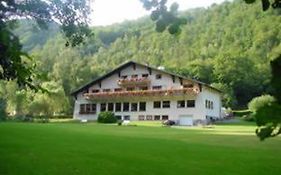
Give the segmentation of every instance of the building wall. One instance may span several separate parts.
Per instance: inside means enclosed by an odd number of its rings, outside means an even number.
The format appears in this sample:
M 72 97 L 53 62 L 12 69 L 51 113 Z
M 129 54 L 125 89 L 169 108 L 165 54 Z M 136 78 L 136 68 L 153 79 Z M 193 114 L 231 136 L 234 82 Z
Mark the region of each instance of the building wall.
M 130 120 L 138 120 L 138 115 L 153 115 L 151 116 L 160 115 L 168 115 L 169 119 L 173 120 L 178 121 L 180 115 L 192 115 L 194 120 L 205 120 L 206 116 L 216 118 L 220 117 L 221 102 L 220 97 L 220 93 L 205 86 L 203 86 L 202 91 L 195 96 L 188 95 L 176 97 L 163 96 L 146 98 L 132 97 L 128 99 L 118 99 L 119 101 L 106 100 L 102 101 L 94 101 L 86 100 L 83 96 L 81 91 L 77 96 L 75 101 L 74 112 L 74 119 L 79 119 L 96 120 L 97 116 L 100 111 L 100 103 L 106 102 L 146 102 L 146 112 L 115 112 L 115 115 L 119 115 L 124 117 L 126 115 L 130 115 Z M 151 69 L 151 74 L 148 78 L 152 81 L 149 87 L 150 90 L 153 86 L 162 86 L 162 89 L 168 89 L 172 88 L 177 89 L 182 87 L 179 77 L 175 77 L 174 82 L 172 76 L 172 75 L 155 70 Z M 118 73 L 115 74 L 101 81 L 101 88 L 99 84 L 96 84 L 89 88 L 89 93 L 94 89 L 111 89 L 112 92 L 116 88 L 120 88 L 117 82 L 120 78 Z M 149 71 L 147 67 L 136 65 L 136 67 L 130 66 L 120 71 L 120 76 L 127 75 L 129 78 L 131 75 L 138 74 L 140 78 L 142 74 L 149 74 Z M 93 103 L 97 104 L 97 114 L 79 114 L 80 104 L 86 104 Z M 195 108 L 177 108 L 177 100 L 195 100 Z M 166 100 L 170 101 L 170 108 L 163 108 L 157 109 L 153 108 L 153 101 L 161 101 Z M 205 107 L 205 103 L 206 99 L 213 102 L 213 109 L 208 109 Z M 162 74 L 162 79 L 156 79 L 156 74 Z

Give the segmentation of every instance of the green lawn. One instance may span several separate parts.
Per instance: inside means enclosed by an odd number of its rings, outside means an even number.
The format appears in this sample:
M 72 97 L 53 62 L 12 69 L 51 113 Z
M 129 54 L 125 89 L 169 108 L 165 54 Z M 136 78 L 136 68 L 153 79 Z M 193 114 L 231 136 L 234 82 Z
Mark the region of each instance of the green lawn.
M 169 174 L 173 175 L 188 174 L 193 175 L 206 174 L 210 175 L 225 174 L 241 175 L 244 174 L 254 174 L 277 175 L 281 174 L 281 137 L 270 139 L 264 142 L 260 142 L 254 134 L 254 126 L 225 125 L 215 126 L 208 128 L 180 128 L 137 126 L 126 126 L 104 125 L 93 123 L 86 124 L 76 123 L 51 123 L 47 124 L 25 123 L 0 123 L 0 175 L 7 175 L 11 174 L 18 175 L 42 175 L 46 174 L 55 175 L 89 174 L 94 175 L 108 175 L 112 174 L 127 175 L 136 175 L 140 174 L 147 175 L 160 175 Z

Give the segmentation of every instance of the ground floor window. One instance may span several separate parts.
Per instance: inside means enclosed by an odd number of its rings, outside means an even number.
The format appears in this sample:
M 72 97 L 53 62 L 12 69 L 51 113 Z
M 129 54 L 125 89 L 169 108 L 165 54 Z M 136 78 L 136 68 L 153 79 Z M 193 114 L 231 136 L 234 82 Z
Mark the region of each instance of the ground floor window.
M 124 116 L 124 120 L 130 120 L 130 116 L 129 115 L 125 115 L 127 116 Z
M 102 112 L 106 111 L 106 103 L 101 103 L 100 106 L 100 111 Z
M 122 120 L 122 116 L 118 115 L 115 116 L 117 120 Z
M 167 115 L 163 115 L 162 118 L 162 120 L 169 120 L 169 116 Z
M 145 120 L 145 116 L 143 115 L 139 115 L 138 118 L 140 120 Z
M 161 101 L 154 101 L 153 106 L 155 108 L 161 108 Z
M 155 115 L 154 118 L 154 120 L 160 120 L 160 115 Z
M 181 101 L 177 101 L 177 108 L 184 108 L 185 106 L 185 100 L 179 100 Z
M 139 111 L 146 111 L 146 102 L 140 102 L 139 105 Z
M 129 111 L 129 103 L 128 102 L 124 102 L 123 105 L 123 111 L 126 111 L 124 112 Z
M 121 110 L 121 103 L 116 103 L 115 106 L 115 110 L 116 112 L 120 112 Z
M 162 107 L 165 108 L 170 108 L 170 101 L 163 101 Z
M 138 109 L 138 103 L 131 103 L 131 111 L 137 111 Z
M 187 100 L 187 107 L 195 107 L 195 100 Z
M 79 113 L 82 114 L 95 114 L 96 112 L 96 104 L 80 104 L 80 109 Z
M 80 114 L 84 114 L 86 110 L 85 107 L 87 105 L 83 104 L 80 104 L 80 108 L 79 112 Z
M 108 111 L 112 111 L 110 112 L 114 111 L 114 103 L 108 103 Z
M 152 120 L 152 115 L 147 115 L 146 118 L 146 120 Z

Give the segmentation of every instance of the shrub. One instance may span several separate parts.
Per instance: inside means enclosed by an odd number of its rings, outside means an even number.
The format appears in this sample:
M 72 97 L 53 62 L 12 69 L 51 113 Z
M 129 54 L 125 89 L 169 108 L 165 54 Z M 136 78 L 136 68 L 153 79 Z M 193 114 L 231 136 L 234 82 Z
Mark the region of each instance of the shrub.
M 256 111 L 263 107 L 272 103 L 276 100 L 275 99 L 273 96 L 267 95 L 263 95 L 252 99 L 248 104 L 248 107 L 251 112 L 256 113 Z
M 100 112 L 98 116 L 98 122 L 101 123 L 115 123 L 117 122 L 117 118 L 115 116 L 113 112 Z
M 255 121 L 255 116 L 254 118 L 253 114 L 246 114 L 248 115 L 243 115 L 242 118 L 244 121 L 249 121 L 250 122 Z
M 0 98 L 0 121 L 2 121 L 6 120 L 7 116 L 6 111 L 6 101 L 4 99 Z

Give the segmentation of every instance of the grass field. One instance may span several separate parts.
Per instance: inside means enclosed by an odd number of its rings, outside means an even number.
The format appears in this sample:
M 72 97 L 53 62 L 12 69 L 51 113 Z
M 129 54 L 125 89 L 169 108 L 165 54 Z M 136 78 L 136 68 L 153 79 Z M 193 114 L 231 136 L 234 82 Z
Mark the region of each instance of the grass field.
M 174 175 L 189 174 L 193 175 L 208 174 L 208 175 L 227 174 L 239 175 L 246 174 L 254 174 L 277 175 L 281 174 L 281 137 L 270 139 L 264 142 L 260 142 L 254 134 L 255 126 L 239 125 L 225 125 L 215 126 L 208 128 L 175 128 L 143 126 L 126 126 L 104 125 L 92 123 L 85 124 L 75 123 L 51 123 L 47 124 L 25 123 L 0 123 L 0 175 L 43 175 L 47 174 L 54 175 L 70 175 L 74 174 L 109 175 L 113 174 L 124 175 L 163 175 L 167 174 Z

